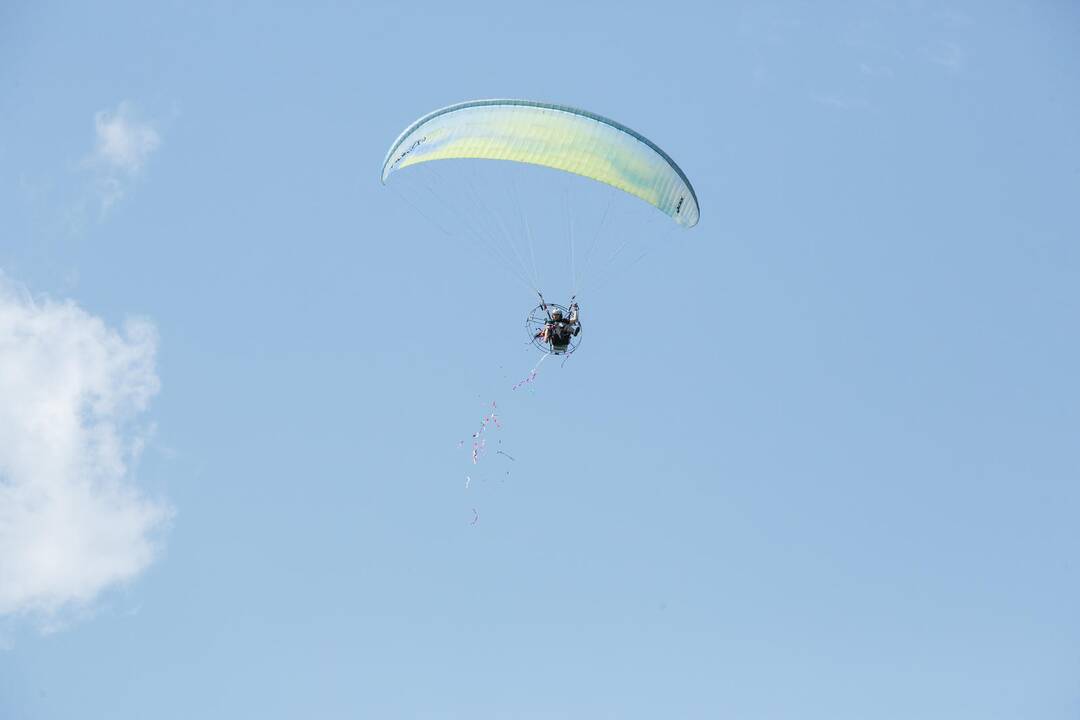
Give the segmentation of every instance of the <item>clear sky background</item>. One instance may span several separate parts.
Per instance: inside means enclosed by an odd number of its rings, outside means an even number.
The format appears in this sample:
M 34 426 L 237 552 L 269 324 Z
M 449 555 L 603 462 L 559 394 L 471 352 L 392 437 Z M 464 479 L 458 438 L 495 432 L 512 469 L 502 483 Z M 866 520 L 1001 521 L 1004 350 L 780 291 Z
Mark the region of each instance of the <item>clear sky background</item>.
M 1080 716 L 1080 51 L 1080 11 L 1073 2 L 728 3 L 295 3 L 4 3 L 0 13 L 0 701 L 0 718 L 942 718 L 1075 718 Z M 581 106 L 624 122 L 664 146 L 694 182 L 703 212 L 698 227 L 675 235 L 584 302 L 585 343 L 564 367 L 546 362 L 530 389 L 510 391 L 536 360 L 521 348 L 530 293 L 432 229 L 377 180 L 387 146 L 412 119 L 444 104 L 484 97 L 521 97 Z M 490 453 L 474 468 L 457 442 L 475 431 L 493 399 L 504 427 L 488 433 L 515 461 Z

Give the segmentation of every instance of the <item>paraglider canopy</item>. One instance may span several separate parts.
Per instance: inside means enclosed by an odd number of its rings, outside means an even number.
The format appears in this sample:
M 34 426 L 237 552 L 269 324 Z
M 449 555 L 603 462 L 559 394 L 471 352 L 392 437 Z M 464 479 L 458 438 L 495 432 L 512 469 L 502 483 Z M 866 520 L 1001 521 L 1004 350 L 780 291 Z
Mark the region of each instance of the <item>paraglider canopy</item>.
M 409 166 L 434 160 L 455 158 L 496 159 L 544 166 L 576 174 L 613 186 L 652 205 L 685 227 L 693 227 L 699 220 L 697 197 L 686 175 L 664 151 L 640 134 L 613 120 L 572 107 L 521 100 L 480 100 L 461 103 L 437 110 L 415 121 L 393 143 L 384 161 L 381 178 L 384 184 L 392 173 Z

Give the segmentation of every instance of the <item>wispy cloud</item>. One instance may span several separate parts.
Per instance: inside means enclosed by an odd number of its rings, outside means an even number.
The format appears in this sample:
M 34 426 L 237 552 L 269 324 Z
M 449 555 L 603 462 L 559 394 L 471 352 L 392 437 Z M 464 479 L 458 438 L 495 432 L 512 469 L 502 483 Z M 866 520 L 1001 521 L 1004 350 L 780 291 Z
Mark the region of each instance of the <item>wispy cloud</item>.
M 792 7 L 770 2 L 748 3 L 740 13 L 736 28 L 740 36 L 776 46 L 785 44 L 791 36 L 801 29 L 802 21 L 793 11 Z
M 150 122 L 139 120 L 131 104 L 125 101 L 120 103 L 115 110 L 95 113 L 94 120 L 96 137 L 95 148 L 87 163 L 95 172 L 103 210 L 107 210 L 121 198 L 141 173 L 149 158 L 158 148 L 161 142 L 160 135 Z
M 149 429 L 137 421 L 160 386 L 155 369 L 156 328 L 146 320 L 131 320 L 119 331 L 69 301 L 36 300 L 0 273 L 0 615 L 36 615 L 45 627 L 53 626 L 66 611 L 84 611 L 105 588 L 133 579 L 155 559 L 157 533 L 167 522 L 172 512 L 165 502 L 150 498 L 135 485 L 131 471 Z
M 836 93 L 824 93 L 814 92 L 810 94 L 811 100 L 816 103 L 839 110 L 847 111 L 864 110 L 870 107 L 869 102 L 863 99 Z
M 863 76 L 870 77 L 878 77 L 889 78 L 893 77 L 894 73 L 891 67 L 883 65 L 879 65 L 863 61 L 858 63 L 858 70 Z
M 943 41 L 923 50 L 922 54 L 931 62 L 940 66 L 952 73 L 958 73 L 964 70 L 969 60 L 969 55 L 965 48 L 955 41 Z

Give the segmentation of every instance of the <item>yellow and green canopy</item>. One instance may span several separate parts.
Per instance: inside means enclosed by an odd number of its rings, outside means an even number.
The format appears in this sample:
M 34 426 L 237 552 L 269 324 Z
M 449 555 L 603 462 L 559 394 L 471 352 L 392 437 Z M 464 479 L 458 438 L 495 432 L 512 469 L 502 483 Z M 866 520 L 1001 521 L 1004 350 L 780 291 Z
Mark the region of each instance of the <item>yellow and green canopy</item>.
M 382 169 L 383 183 L 394 172 L 410 165 L 441 159 L 496 159 L 544 166 L 580 175 L 612 186 L 644 200 L 686 227 L 693 227 L 699 220 L 699 206 L 692 186 L 680 168 L 663 150 L 643 136 L 617 122 L 589 112 L 569 107 L 522 100 L 480 100 L 457 104 L 432 112 L 410 125 L 391 146 Z

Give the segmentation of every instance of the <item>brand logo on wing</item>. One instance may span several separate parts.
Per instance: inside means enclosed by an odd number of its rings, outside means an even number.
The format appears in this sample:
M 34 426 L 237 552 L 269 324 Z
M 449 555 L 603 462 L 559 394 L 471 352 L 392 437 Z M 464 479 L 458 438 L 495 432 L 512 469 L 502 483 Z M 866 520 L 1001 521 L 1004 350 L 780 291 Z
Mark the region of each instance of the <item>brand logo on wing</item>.
M 428 139 L 427 136 L 423 136 L 415 141 L 411 146 L 400 153 L 391 165 L 396 167 L 402 160 Z
M 685 198 L 684 197 L 680 197 L 676 206 L 675 210 L 675 214 L 679 214 Z

